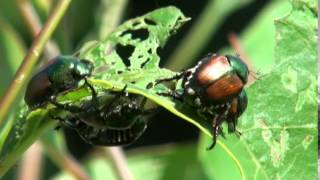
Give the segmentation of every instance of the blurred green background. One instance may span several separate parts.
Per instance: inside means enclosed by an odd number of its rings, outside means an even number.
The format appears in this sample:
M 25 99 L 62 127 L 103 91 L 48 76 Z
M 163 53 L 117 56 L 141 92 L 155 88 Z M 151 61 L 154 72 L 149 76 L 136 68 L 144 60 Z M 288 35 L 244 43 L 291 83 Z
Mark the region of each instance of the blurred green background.
M 164 48 L 159 50 L 161 61 L 161 66 L 167 67 L 173 70 L 181 70 L 192 66 L 202 57 L 211 52 L 226 52 L 235 54 L 242 50 L 256 72 L 267 73 L 271 68 L 274 60 L 275 32 L 274 19 L 285 15 L 291 8 L 287 1 L 255 0 L 240 0 L 192 1 L 172 0 L 168 1 L 156 0 L 134 0 L 130 1 L 122 0 L 99 0 L 93 1 L 77 0 L 72 2 L 60 25 L 56 31 L 52 39 L 62 54 L 73 54 L 86 41 L 101 39 L 107 35 L 112 29 L 125 20 L 144 14 L 158 8 L 173 5 L 179 8 L 184 14 L 192 19 L 179 30 L 176 35 L 172 36 Z M 152 118 L 145 133 L 136 143 L 124 148 L 127 154 L 130 168 L 136 179 L 212 179 L 212 177 L 227 179 L 241 179 L 240 172 L 236 172 L 222 175 L 211 175 L 203 166 L 203 162 L 199 160 L 199 148 L 206 148 L 202 145 L 198 146 L 199 132 L 197 128 L 173 115 L 165 110 L 162 110 Z M 15 72 L 31 44 L 34 37 L 19 7 L 22 1 L 0 0 L 0 63 L 0 96 L 2 96 L 9 84 Z M 99 150 L 83 142 L 74 131 L 64 129 L 68 151 L 78 160 L 82 162 L 93 179 L 115 179 L 109 164 Z M 39 15 L 41 23 L 44 23 L 55 4 L 55 0 L 33 0 L 29 2 L 35 13 Z M 49 157 L 45 156 L 40 177 L 46 179 L 54 177 L 63 179 L 67 178 Z M 218 160 L 221 167 L 227 167 L 231 169 L 237 169 L 232 161 L 227 159 Z M 5 178 L 16 178 L 19 168 L 13 168 Z M 240 48 L 236 46 L 235 40 L 240 44 Z

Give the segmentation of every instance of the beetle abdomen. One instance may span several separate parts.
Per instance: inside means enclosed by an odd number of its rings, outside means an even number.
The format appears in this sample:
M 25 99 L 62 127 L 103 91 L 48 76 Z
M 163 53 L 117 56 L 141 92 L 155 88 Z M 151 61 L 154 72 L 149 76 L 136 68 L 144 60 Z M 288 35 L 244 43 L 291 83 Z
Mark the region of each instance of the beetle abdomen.
M 39 73 L 32 78 L 27 86 L 25 96 L 25 98 L 24 98 L 27 104 L 30 108 L 36 107 L 45 104 L 48 98 L 48 94 L 49 95 L 53 93 L 52 84 L 48 78 L 48 76 L 46 76 L 41 73 Z

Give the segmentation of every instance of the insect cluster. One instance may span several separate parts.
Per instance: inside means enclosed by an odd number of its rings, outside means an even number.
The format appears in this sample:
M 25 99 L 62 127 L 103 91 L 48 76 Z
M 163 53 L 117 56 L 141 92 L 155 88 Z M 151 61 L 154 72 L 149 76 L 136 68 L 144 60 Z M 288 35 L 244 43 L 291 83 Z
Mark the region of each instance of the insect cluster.
M 228 128 L 229 132 L 237 132 L 236 129 L 237 121 L 239 117 L 245 110 L 247 106 L 247 96 L 245 90 L 243 89 L 245 84 L 247 83 L 249 70 L 246 64 L 238 57 L 227 55 L 226 56 L 214 54 L 210 54 L 198 62 L 198 64 L 194 67 L 181 72 L 170 78 L 160 79 L 155 83 L 158 84 L 163 82 L 176 80 L 178 79 L 182 79 L 182 92 L 177 90 L 159 93 L 159 95 L 168 96 L 194 107 L 203 116 L 212 121 L 212 130 L 213 142 L 209 149 L 211 149 L 215 146 L 217 137 L 223 133 L 221 127 L 222 122 L 225 121 L 228 123 Z
M 108 146 L 129 144 L 137 140 L 146 129 L 147 123 L 144 117 L 154 110 L 145 110 L 144 106 L 146 101 L 145 97 L 133 94 L 129 94 L 126 90 L 126 85 L 121 92 L 109 91 L 98 95 L 93 86 L 87 81 L 87 77 L 91 76 L 94 69 L 92 62 L 74 57 L 68 56 L 58 56 L 32 78 L 27 87 L 25 98 L 27 105 L 32 109 L 43 106 L 48 103 L 50 103 L 67 112 L 67 116 L 61 117 L 52 115 L 52 118 L 58 120 L 64 125 L 77 131 L 80 137 L 90 144 Z M 229 132 L 236 132 L 236 127 L 239 116 L 244 112 L 247 106 L 247 97 L 244 87 L 247 82 L 248 76 L 248 69 L 245 63 L 239 58 L 234 56 L 211 54 L 204 58 L 194 67 L 181 72 L 170 78 L 158 79 L 154 84 L 159 84 L 168 81 L 182 79 L 181 88 L 184 91 L 174 90 L 158 93 L 159 96 L 167 96 L 193 107 L 204 117 L 212 122 L 212 130 L 213 142 L 209 149 L 214 147 L 218 136 L 223 133 L 221 126 L 222 122 L 227 121 Z M 64 92 L 80 87 L 80 82 L 84 82 L 82 86 L 89 88 L 91 92 L 91 98 L 88 100 L 83 100 L 79 105 L 63 104 L 56 101 L 55 97 Z
M 54 104 L 56 107 L 68 112 L 68 116 L 62 117 L 51 115 L 52 118 L 60 121 L 63 125 L 76 130 L 81 138 L 90 144 L 108 146 L 130 144 L 140 137 L 145 130 L 147 124 L 143 116 L 149 114 L 149 110 L 143 110 L 146 99 L 135 95 L 126 93 L 126 87 L 120 92 L 107 92 L 101 96 L 98 96 L 94 88 L 88 83 L 86 78 L 90 76 L 93 70 L 93 64 L 88 60 L 83 60 L 70 56 L 58 56 L 50 61 L 43 69 L 32 77 L 26 89 L 25 100 L 30 109 L 34 109 L 42 106 L 48 103 Z M 79 105 L 61 104 L 56 101 L 56 96 L 67 91 L 77 88 L 82 80 L 85 81 L 83 85 L 89 88 L 92 95 L 90 100 L 85 100 Z M 109 98 L 103 98 L 109 95 Z

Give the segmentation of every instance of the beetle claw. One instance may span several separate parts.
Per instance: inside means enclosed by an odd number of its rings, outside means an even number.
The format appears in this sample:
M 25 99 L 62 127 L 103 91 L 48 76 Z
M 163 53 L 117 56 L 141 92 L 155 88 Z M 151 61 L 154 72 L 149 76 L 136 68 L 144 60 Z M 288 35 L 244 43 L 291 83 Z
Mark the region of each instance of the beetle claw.
M 212 134 L 212 144 L 206 149 L 209 150 L 213 149 L 216 144 L 217 138 L 219 134 L 219 126 L 214 126 Z

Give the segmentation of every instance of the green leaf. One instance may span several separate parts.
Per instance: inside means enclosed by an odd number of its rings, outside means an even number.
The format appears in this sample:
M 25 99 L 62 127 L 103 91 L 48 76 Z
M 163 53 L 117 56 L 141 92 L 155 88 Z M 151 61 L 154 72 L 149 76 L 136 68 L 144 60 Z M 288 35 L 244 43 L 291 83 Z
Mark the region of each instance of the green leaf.
M 52 130 L 54 125 L 53 121 L 49 121 L 48 117 L 48 110 L 43 109 L 39 109 L 31 112 L 27 112 L 23 107 L 21 111 L 17 116 L 15 124 L 6 137 L 7 137 L 1 146 L 0 159 L 0 176 L 3 176 L 8 169 L 16 162 L 24 151 L 44 132 L 51 128 Z
M 168 38 L 183 24 L 188 20 L 180 11 L 174 7 L 169 7 L 156 10 L 143 16 L 130 20 L 120 26 L 104 40 L 94 44 L 91 42 L 89 46 L 85 44 L 79 53 L 79 57 L 88 59 L 94 62 L 96 68 L 93 77 L 102 80 L 107 80 L 113 82 L 124 82 L 122 83 L 134 82 L 140 86 L 145 88 L 147 84 L 162 76 L 172 75 L 173 73 L 167 70 L 159 68 L 159 64 L 160 58 L 157 53 L 157 48 L 164 46 Z M 128 58 L 122 58 L 118 51 L 123 48 L 132 52 Z
M 211 124 L 199 116 L 198 116 L 194 109 L 178 102 L 174 102 L 169 98 L 157 95 L 157 92 L 169 89 L 163 86 L 148 88 L 148 86 L 156 80 L 161 78 L 173 76 L 175 73 L 159 67 L 160 58 L 157 53 L 157 49 L 163 46 L 171 34 L 176 32 L 178 28 L 188 20 L 177 8 L 173 7 L 159 9 L 140 17 L 128 21 L 119 27 L 104 40 L 99 42 L 91 42 L 83 46 L 78 53 L 79 57 L 89 59 L 95 63 L 95 70 L 90 81 L 95 87 L 102 87 L 106 90 L 121 91 L 126 84 L 128 92 L 144 96 L 198 127 L 204 132 L 211 136 Z M 123 59 L 118 51 L 122 47 L 131 49 L 132 53 L 127 59 Z M 145 33 L 144 38 L 138 35 Z
M 159 67 L 160 58 L 157 53 L 157 49 L 163 46 L 171 34 L 176 32 L 179 27 L 188 20 L 180 11 L 174 7 L 169 7 L 156 10 L 143 16 L 128 21 L 120 26 L 104 40 L 100 42 L 90 42 L 82 47 L 77 55 L 82 58 L 89 59 L 94 62 L 96 68 L 90 83 L 97 87 L 102 87 L 106 90 L 120 91 L 126 84 L 128 92 L 144 96 L 193 124 L 209 135 L 211 135 L 210 131 L 211 127 L 209 123 L 202 118 L 198 116 L 194 109 L 178 102 L 174 102 L 169 98 L 157 95 L 156 93 L 168 89 L 165 87 L 158 86 L 148 90 L 148 85 L 158 79 L 173 76 L 175 73 Z M 131 48 L 133 53 L 126 59 L 122 59 L 117 50 L 122 47 Z M 137 36 L 138 31 L 147 34 L 146 39 Z M 126 60 L 129 64 L 125 64 Z
M 204 163 L 211 165 L 212 177 L 220 177 L 224 174 L 230 172 L 229 168 L 225 169 L 221 168 L 220 162 L 225 161 L 231 161 L 222 159 L 221 154 L 227 152 L 230 160 L 234 161 L 234 168 L 238 169 L 238 178 L 249 179 L 316 179 L 317 175 L 317 93 L 316 69 L 317 65 L 316 40 L 317 18 L 316 3 L 305 2 L 301 1 L 292 1 L 292 9 L 289 15 L 283 18 L 276 20 L 276 36 L 275 59 L 277 64 L 271 72 L 259 79 L 252 85 L 247 90 L 249 101 L 247 110 L 240 119 L 238 129 L 242 134 L 241 139 L 237 138 L 233 135 L 227 136 L 226 140 L 221 140 L 228 151 L 222 152 L 219 147 L 208 153 L 202 152 L 201 155 Z M 209 138 L 203 145 L 209 143 Z M 208 173 L 210 168 L 206 166 Z
M 10 80 L 12 80 L 14 73 L 17 69 L 22 61 L 24 55 L 26 51 L 25 45 L 24 44 L 21 38 L 9 23 L 7 23 L 5 19 L 3 19 L 0 15 L 0 40 L 1 38 L 0 45 L 0 55 L 1 53 L 0 62 L 1 60 L 0 75 L 1 79 L 0 80 L 0 96 L 2 96 L 6 88 L 9 86 Z

